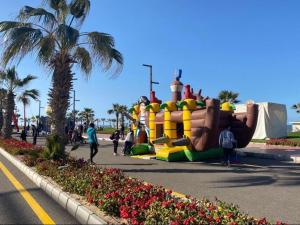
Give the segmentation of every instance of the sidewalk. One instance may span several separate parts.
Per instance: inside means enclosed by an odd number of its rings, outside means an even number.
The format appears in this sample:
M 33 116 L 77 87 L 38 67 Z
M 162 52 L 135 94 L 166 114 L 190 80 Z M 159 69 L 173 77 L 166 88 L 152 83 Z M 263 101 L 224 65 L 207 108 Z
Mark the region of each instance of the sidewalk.
M 250 143 L 246 148 L 238 149 L 237 150 L 238 152 L 242 154 L 246 154 L 246 156 L 261 158 L 272 159 L 283 161 L 290 161 L 296 163 L 300 163 L 300 147 L 283 146 L 277 145 L 267 145 L 263 143 Z
M 247 147 L 246 148 L 238 149 L 236 150 L 242 155 L 246 154 L 244 155 L 251 157 L 270 159 L 273 159 L 281 161 L 288 161 L 296 163 L 300 163 L 300 147 L 281 146 L 279 145 L 267 145 L 264 143 L 249 143 Z M 107 141 L 112 141 L 109 139 L 110 135 L 111 134 L 97 134 L 98 139 L 100 140 Z M 124 142 L 125 141 L 120 139 L 119 143 L 120 142 Z

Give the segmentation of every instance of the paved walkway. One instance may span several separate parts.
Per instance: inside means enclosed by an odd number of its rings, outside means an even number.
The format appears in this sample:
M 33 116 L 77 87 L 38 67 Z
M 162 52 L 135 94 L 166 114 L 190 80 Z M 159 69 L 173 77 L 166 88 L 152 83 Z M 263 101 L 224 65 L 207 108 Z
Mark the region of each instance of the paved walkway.
M 284 161 L 290 161 L 296 163 L 300 163 L 300 147 L 281 146 L 277 145 L 267 145 L 263 143 L 250 143 L 246 148 L 240 149 L 237 151 L 242 154 L 246 154 L 248 156 L 260 158 L 272 159 Z M 110 141 L 109 137 L 111 136 L 108 134 L 97 134 L 98 138 L 101 140 Z M 123 139 L 119 141 L 123 142 Z
M 112 167 L 121 169 L 130 176 L 140 178 L 148 182 L 158 185 L 162 185 L 175 191 L 191 195 L 198 198 L 208 198 L 212 200 L 216 197 L 227 202 L 231 202 L 239 205 L 243 211 L 257 217 L 266 217 L 274 220 L 281 220 L 290 224 L 300 224 L 300 217 L 298 216 L 300 207 L 300 165 L 294 163 L 275 160 L 250 157 L 241 157 L 241 163 L 228 168 L 220 165 L 219 161 L 201 162 L 184 162 L 172 163 L 155 160 L 148 160 L 136 159 L 129 157 L 118 156 L 116 157 L 112 155 L 112 146 L 111 142 L 100 141 L 101 145 L 98 153 L 95 158 L 95 162 L 102 167 Z M 83 145 L 77 150 L 71 153 L 72 156 L 88 159 L 89 155 L 89 145 Z M 43 144 L 45 139 L 39 138 L 38 143 Z

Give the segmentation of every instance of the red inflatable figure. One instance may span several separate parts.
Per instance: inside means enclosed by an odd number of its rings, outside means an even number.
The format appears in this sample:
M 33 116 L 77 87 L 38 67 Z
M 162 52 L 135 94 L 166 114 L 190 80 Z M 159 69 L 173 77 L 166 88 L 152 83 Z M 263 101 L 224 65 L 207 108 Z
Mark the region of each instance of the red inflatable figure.
M 155 92 L 153 91 L 151 91 L 150 98 L 150 102 L 152 103 L 156 103 L 161 104 L 162 102 L 162 101 L 158 99 L 155 95 Z
M 192 99 L 196 100 L 196 96 L 194 96 L 191 90 L 191 89 L 190 85 L 185 85 L 184 98 L 187 99 Z

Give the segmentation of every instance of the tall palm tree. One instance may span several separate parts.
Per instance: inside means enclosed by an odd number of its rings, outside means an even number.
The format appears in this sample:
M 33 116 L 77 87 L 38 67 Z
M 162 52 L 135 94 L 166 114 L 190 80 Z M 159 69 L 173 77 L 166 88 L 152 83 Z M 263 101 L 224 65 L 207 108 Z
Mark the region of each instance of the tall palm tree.
M 54 127 L 53 134 L 64 138 L 64 128 L 66 120 L 66 114 L 69 104 L 70 94 L 70 90 L 72 86 L 72 79 L 74 75 L 72 71 L 74 64 L 77 64 L 84 74 L 89 77 L 95 63 L 100 65 L 106 71 L 116 65 L 116 74 L 120 72 L 123 64 L 123 58 L 120 52 L 115 49 L 115 42 L 113 37 L 109 34 L 96 31 L 88 32 L 81 32 L 82 25 L 90 10 L 90 0 L 45 0 L 44 8 L 36 8 L 28 6 L 23 7 L 15 21 L 4 21 L 0 22 L 0 32 L 3 38 L 3 53 L 2 62 L 5 65 L 14 60 L 20 60 L 26 55 L 31 52 L 36 53 L 37 59 L 40 63 L 46 66 L 52 73 L 52 87 L 49 92 L 49 101 L 53 115 L 52 120 Z
M 6 90 L 4 88 L 0 88 L 0 131 L 2 130 L 3 124 L 3 110 L 5 102 L 6 94 Z
M 83 116 L 83 112 L 79 112 L 78 115 L 78 119 L 80 122 L 82 126 L 82 124 L 84 119 Z
M 93 121 L 94 115 L 95 117 L 93 109 L 89 108 L 83 108 L 85 109 L 81 112 L 82 114 L 83 119 L 87 124 L 88 126 L 90 122 L 92 119 Z
M 112 107 L 112 109 L 110 109 L 106 112 L 110 115 L 113 114 L 115 114 L 116 120 L 116 129 L 119 129 L 119 117 L 122 112 L 122 107 L 121 105 L 116 103 L 117 104 L 113 104 Z
M 239 93 L 236 93 L 231 91 L 225 90 L 223 90 L 220 92 L 218 97 L 221 103 L 227 102 L 234 103 L 239 103 L 240 101 L 241 100 L 237 100 L 237 99 L 239 95 Z
M 294 104 L 291 108 L 296 110 L 297 113 L 300 113 L 300 103 L 296 103 L 298 104 Z
M 116 129 L 118 129 L 118 121 L 115 119 L 111 119 L 111 121 L 115 126 L 116 124 Z
M 21 95 L 19 95 L 17 99 L 23 104 L 23 113 L 24 125 L 24 129 L 26 129 L 26 106 L 30 104 L 30 99 L 37 100 L 38 100 L 39 95 L 39 91 L 35 89 L 30 89 L 32 90 L 26 90 L 21 93 Z
M 121 124 L 124 128 L 125 117 L 124 113 L 128 111 L 128 109 L 126 105 L 121 105 Z
M 104 124 L 106 120 L 105 118 L 101 118 L 102 124 L 104 128 L 104 125 L 106 124 Z
M 19 78 L 19 77 L 14 67 L 11 68 L 0 72 L 0 79 L 4 86 L 6 90 L 6 102 L 4 120 L 4 126 L 3 128 L 4 138 L 10 138 L 12 133 L 12 125 L 11 127 L 13 112 L 14 114 L 15 102 L 15 96 L 17 91 L 21 88 L 22 88 L 28 84 L 33 80 L 37 78 L 29 74 L 24 79 Z

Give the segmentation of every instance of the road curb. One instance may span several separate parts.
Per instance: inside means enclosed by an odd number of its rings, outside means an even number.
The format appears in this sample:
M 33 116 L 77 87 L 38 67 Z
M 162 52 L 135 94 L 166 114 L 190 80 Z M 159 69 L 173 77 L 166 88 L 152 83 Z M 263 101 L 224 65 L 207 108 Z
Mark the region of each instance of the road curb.
M 258 158 L 271 159 L 282 161 L 293 161 L 293 159 L 288 155 L 278 153 L 278 154 L 265 153 L 261 152 L 254 152 L 246 151 L 242 149 L 236 151 L 240 153 L 241 154 L 245 154 L 246 156 Z
M 78 220 L 81 224 L 98 225 L 107 225 L 107 223 L 102 219 L 83 205 L 63 191 L 60 188 L 56 187 L 48 181 L 33 170 L 4 150 L 4 149 L 0 148 L 0 154 L 8 160 L 22 172 L 34 183 L 40 188 L 44 191 L 55 201 L 65 209 Z

